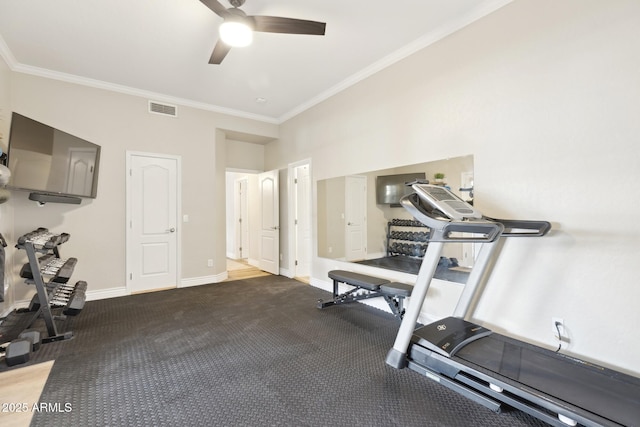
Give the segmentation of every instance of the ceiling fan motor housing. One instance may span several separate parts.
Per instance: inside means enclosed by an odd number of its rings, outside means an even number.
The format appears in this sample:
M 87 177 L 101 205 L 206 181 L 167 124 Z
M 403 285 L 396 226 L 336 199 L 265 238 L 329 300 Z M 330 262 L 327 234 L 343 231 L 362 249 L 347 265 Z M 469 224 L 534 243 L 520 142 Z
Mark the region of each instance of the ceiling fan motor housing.
M 220 38 L 216 44 L 209 60 L 210 64 L 220 64 L 232 47 L 246 46 L 252 42 L 253 31 L 271 33 L 325 35 L 326 24 L 322 22 L 275 16 L 249 16 L 239 8 L 246 0 L 227 0 L 233 7 L 227 8 L 218 0 L 199 0 L 208 8 L 225 21 L 219 27 Z

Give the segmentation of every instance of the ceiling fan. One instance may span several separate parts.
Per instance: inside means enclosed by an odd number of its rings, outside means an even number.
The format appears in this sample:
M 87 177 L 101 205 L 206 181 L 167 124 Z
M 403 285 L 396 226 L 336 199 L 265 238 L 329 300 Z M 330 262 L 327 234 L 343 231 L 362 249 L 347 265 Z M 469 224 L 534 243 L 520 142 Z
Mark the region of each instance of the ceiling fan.
M 244 4 L 245 0 L 228 0 L 233 7 L 227 9 L 216 0 L 200 0 L 212 11 L 224 19 L 220 29 L 220 40 L 216 43 L 208 64 L 220 64 L 232 47 L 246 46 L 251 43 L 253 31 L 261 32 L 295 34 L 324 35 L 326 24 L 322 22 L 270 16 L 247 16 L 239 7 Z M 228 38 L 233 34 L 237 35 L 237 39 Z

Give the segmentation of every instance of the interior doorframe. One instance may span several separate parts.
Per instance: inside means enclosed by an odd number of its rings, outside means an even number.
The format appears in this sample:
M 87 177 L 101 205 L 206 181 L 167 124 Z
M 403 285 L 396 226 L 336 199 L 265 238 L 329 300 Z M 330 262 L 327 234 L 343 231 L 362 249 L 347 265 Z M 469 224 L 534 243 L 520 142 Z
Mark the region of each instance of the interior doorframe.
M 314 229 L 314 225 L 312 221 L 313 215 L 313 179 L 311 159 L 307 158 L 297 162 L 288 164 L 287 194 L 288 192 L 288 250 L 289 254 L 288 261 L 289 268 L 287 277 L 294 278 L 296 274 L 295 262 L 296 260 L 296 235 L 295 216 L 297 198 L 295 192 L 295 169 L 301 166 L 309 166 L 310 186 L 310 199 L 309 213 L 311 217 L 309 221 L 313 238 Z M 311 258 L 311 267 L 313 264 L 313 259 L 314 249 L 313 244 L 309 255 Z
M 132 220 L 132 212 L 133 204 L 131 199 L 133 194 L 132 187 L 132 181 L 130 173 L 133 156 L 152 157 L 176 160 L 176 226 L 176 288 L 182 288 L 182 274 L 181 270 L 182 262 L 182 208 L 182 187 L 181 156 L 177 155 L 171 155 L 160 153 L 156 153 L 133 151 L 126 150 L 126 205 L 125 224 L 126 246 L 125 287 L 127 295 L 131 294 L 130 273 L 133 261 L 131 257 L 132 252 L 131 247 L 132 242 L 131 229 L 129 225 Z
M 234 181 L 234 228 L 235 226 L 234 235 L 235 239 L 234 250 L 235 259 L 248 258 L 249 246 L 249 233 L 248 229 L 249 225 L 248 210 L 248 177 L 245 176 Z M 247 229 L 246 242 L 245 240 L 245 226 Z M 248 256 L 243 256 L 245 254 Z

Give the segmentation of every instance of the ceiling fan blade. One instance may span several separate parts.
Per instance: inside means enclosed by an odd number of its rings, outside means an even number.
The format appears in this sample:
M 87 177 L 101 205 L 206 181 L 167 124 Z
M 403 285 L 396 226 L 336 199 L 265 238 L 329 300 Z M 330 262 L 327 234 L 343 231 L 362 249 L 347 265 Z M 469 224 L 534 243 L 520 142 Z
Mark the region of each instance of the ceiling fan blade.
M 224 18 L 228 16 L 229 14 L 228 10 L 221 4 L 216 0 L 201 0 L 201 2 L 218 15 Z
M 219 40 L 215 46 L 209 61 L 209 64 L 219 65 L 225 57 L 232 47 Z
M 300 34 L 317 35 L 324 35 L 326 24 L 321 22 L 280 17 L 266 16 L 251 16 L 247 18 L 252 20 L 254 24 L 254 31 L 274 33 Z

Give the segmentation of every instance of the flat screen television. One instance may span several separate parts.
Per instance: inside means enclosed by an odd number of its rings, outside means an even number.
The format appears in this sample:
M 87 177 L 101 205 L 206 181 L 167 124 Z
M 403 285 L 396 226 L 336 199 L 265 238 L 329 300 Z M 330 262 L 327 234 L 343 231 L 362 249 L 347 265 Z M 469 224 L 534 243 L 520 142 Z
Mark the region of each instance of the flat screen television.
M 9 188 L 57 196 L 70 196 L 74 198 L 95 198 L 97 194 L 98 173 L 101 147 L 97 145 L 14 112 L 12 116 L 8 148 L 8 166 L 11 172 L 11 177 L 8 184 Z
M 423 171 L 413 173 L 379 176 L 376 177 L 376 204 L 388 204 L 394 207 L 400 206 L 400 200 L 404 195 L 412 193 L 413 189 L 405 183 L 420 179 L 425 181 L 426 175 Z

